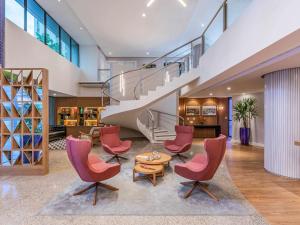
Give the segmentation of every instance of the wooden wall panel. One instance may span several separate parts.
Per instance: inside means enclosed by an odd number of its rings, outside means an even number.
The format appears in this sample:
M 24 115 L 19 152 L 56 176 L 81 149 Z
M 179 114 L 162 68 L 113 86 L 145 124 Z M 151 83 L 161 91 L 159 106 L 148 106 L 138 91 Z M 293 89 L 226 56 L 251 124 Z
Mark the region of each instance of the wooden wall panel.
M 179 115 L 183 117 L 185 119 L 185 123 L 188 125 L 196 124 L 215 125 L 220 125 L 222 134 L 227 135 L 228 135 L 228 98 L 180 98 L 179 101 Z M 217 115 L 215 116 L 186 116 L 186 111 L 185 109 L 187 105 L 192 106 L 217 106 Z M 193 123 L 189 122 L 193 120 Z

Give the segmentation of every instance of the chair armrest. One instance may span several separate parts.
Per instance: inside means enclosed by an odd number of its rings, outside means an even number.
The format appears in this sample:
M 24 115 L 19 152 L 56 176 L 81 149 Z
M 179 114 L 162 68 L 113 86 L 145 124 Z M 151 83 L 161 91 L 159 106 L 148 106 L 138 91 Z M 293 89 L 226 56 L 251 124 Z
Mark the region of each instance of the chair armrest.
M 165 140 L 164 143 L 165 146 L 170 145 L 172 145 L 176 142 L 173 140 Z
M 126 141 L 121 141 L 121 144 L 126 147 L 129 148 L 131 147 L 132 143 L 132 141 L 130 140 L 124 140 Z

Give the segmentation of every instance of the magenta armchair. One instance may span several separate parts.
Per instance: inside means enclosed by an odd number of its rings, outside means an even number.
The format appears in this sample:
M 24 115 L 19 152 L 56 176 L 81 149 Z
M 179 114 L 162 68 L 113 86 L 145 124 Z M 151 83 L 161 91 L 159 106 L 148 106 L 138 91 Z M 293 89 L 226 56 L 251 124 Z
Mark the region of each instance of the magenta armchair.
M 133 143 L 129 140 L 123 141 L 121 141 L 119 137 L 120 131 L 120 127 L 116 126 L 111 126 L 109 127 L 105 127 L 101 128 L 100 133 L 100 137 L 102 146 L 105 151 L 110 154 L 114 156 L 105 162 L 109 162 L 115 159 L 120 163 L 120 158 L 123 159 L 127 160 L 128 159 L 119 155 L 129 151 Z
M 96 205 L 97 199 L 97 192 L 98 186 L 114 191 L 117 191 L 118 189 L 112 186 L 100 182 L 109 179 L 113 177 L 120 172 L 120 164 L 110 164 L 106 163 L 95 155 L 90 154 L 91 148 L 91 140 L 82 140 L 76 139 L 71 136 L 68 136 L 66 142 L 66 144 L 68 157 L 71 163 L 81 179 L 86 182 L 94 182 L 86 188 L 75 193 L 72 195 L 79 195 L 94 187 L 95 187 L 95 191 L 93 205 Z
M 212 179 L 222 160 L 224 156 L 226 148 L 226 136 L 221 135 L 217 138 L 210 138 L 204 140 L 204 149 L 206 150 L 206 154 L 196 154 L 193 159 L 188 162 L 183 164 L 179 164 L 175 165 L 175 173 L 183 177 L 193 181 L 180 183 L 183 185 L 193 185 L 192 189 L 185 194 L 184 198 L 188 198 L 197 187 L 198 187 L 207 194 L 214 199 L 218 201 L 218 198 L 212 193 L 208 189 L 208 184 L 202 181 L 207 181 Z
M 191 148 L 193 139 L 193 133 L 194 129 L 193 126 L 186 126 L 176 125 L 175 128 L 176 133 L 176 137 L 175 140 L 168 140 L 164 142 L 164 147 L 169 151 L 174 154 L 172 157 L 178 156 L 181 161 L 185 162 L 184 159 L 184 158 L 188 158 L 187 157 L 181 154 L 187 151 Z

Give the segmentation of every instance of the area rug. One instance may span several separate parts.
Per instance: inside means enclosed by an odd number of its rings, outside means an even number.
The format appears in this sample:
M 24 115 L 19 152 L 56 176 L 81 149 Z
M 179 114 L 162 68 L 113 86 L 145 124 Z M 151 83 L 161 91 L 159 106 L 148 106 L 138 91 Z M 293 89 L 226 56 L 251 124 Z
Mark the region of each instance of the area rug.
M 98 201 L 96 206 L 92 206 L 93 193 L 91 192 L 78 196 L 72 196 L 73 193 L 87 186 L 87 184 L 79 180 L 79 178 L 66 188 L 65 192 L 60 194 L 45 205 L 39 213 L 39 215 L 52 216 L 70 215 L 93 216 L 188 216 L 252 216 L 260 218 L 260 221 L 264 221 L 261 217 L 242 195 L 234 185 L 228 172 L 225 162 L 221 164 L 214 178 L 210 183 L 209 189 L 219 197 L 220 201 L 215 201 L 199 190 L 195 191 L 190 198 L 184 200 L 183 195 L 188 189 L 180 184 L 180 182 L 187 181 L 174 173 L 173 169 L 175 164 L 180 162 L 173 159 L 170 167 L 166 169 L 165 177 L 158 179 L 158 183 L 155 187 L 147 180 L 132 181 L 132 170 L 134 163 L 134 156 L 139 153 L 143 152 L 156 150 L 164 152 L 162 145 L 152 145 L 145 142 L 135 142 L 133 148 L 127 156 L 130 160 L 122 162 L 121 170 L 120 174 L 105 182 L 120 189 L 116 192 L 112 192 L 102 189 L 98 189 Z M 188 155 L 191 157 L 195 154 L 203 151 L 203 145 L 194 145 Z M 93 150 L 106 159 L 110 157 L 102 151 Z M 262 222 L 259 224 L 266 224 Z

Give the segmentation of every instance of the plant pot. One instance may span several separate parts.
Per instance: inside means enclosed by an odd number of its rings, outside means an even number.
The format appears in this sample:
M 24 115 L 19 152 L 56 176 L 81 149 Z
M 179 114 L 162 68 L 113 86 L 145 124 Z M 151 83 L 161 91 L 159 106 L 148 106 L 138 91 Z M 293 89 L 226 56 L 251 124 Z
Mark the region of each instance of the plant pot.
M 242 145 L 249 145 L 250 135 L 250 128 L 240 128 L 240 140 Z

